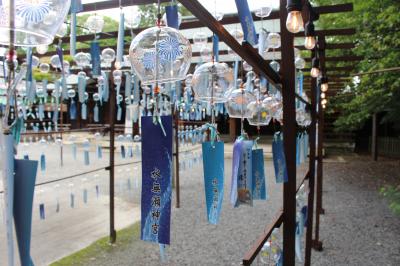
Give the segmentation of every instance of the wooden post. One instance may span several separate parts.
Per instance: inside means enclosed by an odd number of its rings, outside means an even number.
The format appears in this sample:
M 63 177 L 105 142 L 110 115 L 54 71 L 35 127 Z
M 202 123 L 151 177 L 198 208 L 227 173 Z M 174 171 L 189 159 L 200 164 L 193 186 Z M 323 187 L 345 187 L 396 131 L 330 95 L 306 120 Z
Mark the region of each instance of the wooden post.
M 229 133 L 230 139 L 233 143 L 235 141 L 236 135 L 236 118 L 229 118 Z
M 283 113 L 283 137 L 287 171 L 288 177 L 288 182 L 284 183 L 283 196 L 283 258 L 284 256 L 283 265 L 295 265 L 295 246 L 296 224 L 296 136 L 297 130 L 296 126 L 295 99 L 295 77 L 294 54 L 294 35 L 286 29 L 286 24 L 287 12 L 286 8 L 287 0 L 280 0 L 280 20 L 281 36 L 282 40 L 281 45 L 282 54 L 281 67 L 281 73 L 283 77 L 282 83 Z
M 105 82 L 110 82 L 110 87 L 109 108 L 110 112 L 109 113 L 110 135 L 110 148 L 109 161 L 110 165 L 108 171 L 109 169 L 109 195 L 110 207 L 109 205 L 110 211 L 110 243 L 116 243 L 115 218 L 115 207 L 114 194 L 115 194 L 114 190 L 115 174 L 114 176 L 115 164 L 114 153 L 115 145 L 114 141 L 115 135 L 115 119 L 116 97 L 116 93 L 115 93 L 113 77 L 112 72 L 115 69 L 112 66 L 110 73 L 110 79 Z
M 324 113 L 320 99 L 318 103 L 318 149 L 317 154 L 318 152 L 317 163 L 317 172 L 316 195 L 316 213 L 315 234 L 315 238 L 313 242 L 313 246 L 317 251 L 322 251 L 323 247 L 322 248 L 322 243 L 319 239 L 320 217 L 321 214 L 324 214 L 324 211 L 322 207 L 323 171 L 323 140 L 324 118 Z M 319 36 L 318 41 L 319 48 L 318 50 L 320 62 L 320 67 L 323 74 L 325 70 L 325 36 Z M 320 93 L 320 89 L 318 89 L 316 93 Z M 320 85 L 317 87 L 320 88 Z
M 375 161 L 377 161 L 378 157 L 378 142 L 377 125 L 377 113 L 374 113 L 372 117 L 372 136 L 371 147 L 371 151 L 372 159 Z
M 307 209 L 307 224 L 306 235 L 305 258 L 304 266 L 310 266 L 311 262 L 312 239 L 314 210 L 314 203 L 315 181 L 316 145 L 316 123 L 317 117 L 316 111 L 317 87 L 316 89 L 317 84 L 316 79 L 312 77 L 311 82 L 311 114 L 312 122 L 309 129 L 309 176 L 308 181 L 309 191 Z M 313 56 L 315 55 L 315 51 L 313 49 Z

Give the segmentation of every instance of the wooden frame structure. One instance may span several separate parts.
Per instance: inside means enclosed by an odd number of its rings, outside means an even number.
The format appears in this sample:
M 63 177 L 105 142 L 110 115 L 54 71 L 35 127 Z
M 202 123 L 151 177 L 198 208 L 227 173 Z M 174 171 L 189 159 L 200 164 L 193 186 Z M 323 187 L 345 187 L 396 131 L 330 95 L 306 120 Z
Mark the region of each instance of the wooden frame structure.
M 303 36 L 303 32 L 292 34 L 286 30 L 287 0 L 280 0 L 280 10 L 272 12 L 268 19 L 280 19 L 282 47 L 277 51 L 281 51 L 281 68 L 280 73 L 275 72 L 250 44 L 246 43 L 240 44 L 228 32 L 222 24 L 239 23 L 238 16 L 226 16 L 220 23 L 196 0 L 179 0 L 198 20 L 181 23 L 181 29 L 186 29 L 206 26 L 245 61 L 251 65 L 256 73 L 266 78 L 282 92 L 283 102 L 283 124 L 284 148 L 289 181 L 283 185 L 283 209 L 277 213 L 276 217 L 244 256 L 242 265 L 250 265 L 254 260 L 271 234 L 273 229 L 284 224 L 283 231 L 283 247 L 284 265 L 295 265 L 296 198 L 296 193 L 301 184 L 308 180 L 309 193 L 308 198 L 308 211 L 307 215 L 308 225 L 306 234 L 305 265 L 311 265 L 311 247 L 322 250 L 322 244 L 319 240 L 319 215 L 323 214 L 322 199 L 323 162 L 322 157 L 324 114 L 319 99 L 318 81 L 314 78 L 304 78 L 310 81 L 310 102 L 305 101 L 301 96 L 295 93 L 294 38 Z M 295 106 L 296 98 L 307 105 L 311 113 L 312 121 L 309 131 L 310 140 L 309 169 L 300 185 L 296 184 L 296 136 L 297 132 L 296 121 L 296 110 Z M 363 59 L 356 56 L 325 57 L 324 49 L 349 49 L 354 48 L 354 43 L 344 43 L 326 44 L 324 36 L 343 35 L 351 35 L 355 33 L 355 29 L 333 29 L 316 31 L 321 47 L 318 52 L 323 72 L 348 71 L 353 67 L 336 67 L 326 70 L 326 62 L 349 61 L 355 62 Z M 353 10 L 353 4 L 344 4 L 314 8 L 318 13 L 325 14 L 343 12 L 349 12 Z M 120 7 L 118 1 L 105 1 L 99 3 L 85 4 L 83 12 Z M 114 225 L 113 195 L 110 190 L 110 242 L 115 242 L 116 236 Z M 177 202 L 175 206 L 179 208 L 179 169 L 178 146 L 176 142 L 176 184 Z M 125 6 L 155 3 L 155 0 L 122 0 L 120 5 Z M 114 159 L 111 151 L 110 156 L 110 187 L 114 187 L 113 178 Z M 93 35 L 83 35 L 76 38 L 78 42 L 92 41 Z M 116 38 L 117 32 L 99 34 L 99 38 Z M 313 240 L 314 200 L 316 198 L 316 212 L 315 236 Z M 115 110 L 115 96 L 111 96 L 112 102 L 109 110 Z M 110 112 L 110 122 L 115 121 L 114 112 Z M 308 7 L 304 4 L 303 13 L 308 14 Z M 114 131 L 114 126 L 110 124 L 110 136 Z M 69 37 L 63 37 L 62 42 L 69 42 Z M 134 29 L 132 33 L 137 33 L 144 29 Z M 342 78 L 347 76 L 336 74 L 336 78 Z M 114 147 L 114 141 L 110 141 L 110 148 Z M 308 63 L 312 58 L 305 58 Z M 252 17 L 256 21 L 260 19 L 256 17 Z M 169 2 L 169 0 L 163 0 L 160 2 Z M 125 34 L 131 34 L 130 29 Z M 299 50 L 305 50 L 300 45 Z M 315 184 L 317 189 L 314 196 Z M 45 55 L 52 55 L 51 51 Z M 340 85 L 345 84 L 339 80 Z M 124 44 L 127 49 L 129 44 Z M 226 51 L 220 51 L 223 55 Z

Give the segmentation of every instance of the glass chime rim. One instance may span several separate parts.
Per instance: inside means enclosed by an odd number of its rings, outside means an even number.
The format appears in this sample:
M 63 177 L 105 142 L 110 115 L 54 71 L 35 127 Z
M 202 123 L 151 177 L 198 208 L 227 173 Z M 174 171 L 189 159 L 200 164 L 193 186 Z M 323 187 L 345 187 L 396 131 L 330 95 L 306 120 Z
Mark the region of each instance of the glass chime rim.
M 62 25 L 70 9 L 71 0 L 59 1 L 48 0 L 46 1 L 39 2 L 33 6 L 25 5 L 28 1 L 17 1 L 18 6 L 16 6 L 15 13 L 15 18 L 24 19 L 30 21 L 24 21 L 20 26 L 17 22 L 14 28 L 10 28 L 9 23 L 9 8 L 8 3 L 0 4 L 0 15 L 1 19 L 0 28 L 0 36 L 6 36 L 6 38 L 0 38 L 0 44 L 5 45 L 10 45 L 10 31 L 13 31 L 15 35 L 13 45 L 19 47 L 34 47 L 42 45 L 48 45 L 52 44 L 55 36 Z M 50 14 L 52 12 L 56 12 L 57 16 L 55 17 L 55 21 L 51 24 L 44 24 L 45 16 Z M 45 26 L 44 30 L 41 26 Z
M 146 85 L 150 85 L 156 83 L 164 84 L 171 83 L 179 81 L 184 80 L 188 71 L 189 71 L 192 54 L 191 44 L 187 38 L 177 29 L 166 26 L 155 26 L 144 30 L 137 35 L 132 41 L 129 50 L 129 56 L 132 68 L 141 81 L 141 84 Z M 179 39 L 179 41 L 183 41 L 182 46 L 183 44 L 184 48 L 179 48 L 184 51 L 182 56 L 188 55 L 188 58 L 182 62 L 183 66 L 186 62 L 186 67 L 180 70 L 177 76 L 160 77 L 156 78 L 149 78 L 143 77 L 142 72 L 136 69 L 133 57 L 136 55 L 133 51 L 139 47 L 140 42 L 144 42 L 146 34 L 153 34 L 157 33 L 163 37 L 167 37 L 172 35 L 176 35 Z M 154 44 L 154 50 L 155 48 L 155 42 Z
M 229 73 L 233 75 L 232 69 L 229 68 L 228 64 L 221 62 L 206 62 L 208 63 L 204 63 L 198 67 L 195 71 L 193 75 L 192 83 L 193 85 L 193 79 L 196 79 L 198 74 L 199 75 L 204 72 L 208 72 L 211 74 L 211 72 L 214 68 L 215 72 L 211 75 L 219 75 Z M 226 103 L 228 100 L 226 93 L 227 92 L 231 90 L 233 88 L 227 88 L 226 92 L 222 94 L 218 96 L 218 94 L 212 96 L 203 96 L 195 95 L 195 100 L 201 102 L 208 103 L 212 102 L 216 104 L 221 103 Z

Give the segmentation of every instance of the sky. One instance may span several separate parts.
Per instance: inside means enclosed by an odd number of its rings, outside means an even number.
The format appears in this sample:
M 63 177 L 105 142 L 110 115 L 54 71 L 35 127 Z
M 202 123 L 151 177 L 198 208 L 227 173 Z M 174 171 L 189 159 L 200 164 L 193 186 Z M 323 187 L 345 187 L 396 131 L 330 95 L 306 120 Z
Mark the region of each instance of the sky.
M 233 13 L 237 13 L 236 5 L 235 4 L 235 0 L 198 0 L 207 10 L 213 11 L 216 5 L 217 12 L 222 12 L 226 14 Z M 279 7 L 279 0 L 248 0 L 249 5 L 251 12 L 258 8 L 265 6 L 271 6 L 275 9 Z M 97 12 L 97 13 L 109 16 L 117 20 L 119 16 L 119 8 L 111 10 L 102 11 Z M 84 3 L 102 2 L 98 0 L 82 0 L 83 5 Z

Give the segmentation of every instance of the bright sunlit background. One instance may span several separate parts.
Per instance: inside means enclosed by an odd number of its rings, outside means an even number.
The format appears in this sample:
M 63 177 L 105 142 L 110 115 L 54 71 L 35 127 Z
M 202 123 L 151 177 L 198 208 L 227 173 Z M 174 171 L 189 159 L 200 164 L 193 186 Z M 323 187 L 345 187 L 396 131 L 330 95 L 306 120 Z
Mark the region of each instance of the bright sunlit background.
M 236 5 L 234 0 L 198 0 L 207 10 L 212 11 L 223 12 L 224 14 L 237 13 Z M 248 0 L 249 5 L 251 12 L 258 8 L 265 6 L 271 6 L 275 9 L 279 7 L 279 0 Z M 119 14 L 119 9 L 117 8 L 115 9 L 103 10 L 96 13 L 106 15 L 115 19 L 118 20 Z M 82 0 L 83 4 L 89 3 L 102 2 L 97 0 Z

